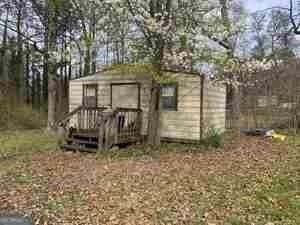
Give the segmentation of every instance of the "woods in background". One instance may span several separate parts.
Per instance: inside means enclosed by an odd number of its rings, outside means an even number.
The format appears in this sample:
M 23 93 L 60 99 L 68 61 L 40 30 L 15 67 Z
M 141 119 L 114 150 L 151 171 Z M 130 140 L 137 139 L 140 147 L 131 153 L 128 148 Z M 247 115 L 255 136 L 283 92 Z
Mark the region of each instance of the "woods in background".
M 33 0 L 5 0 L 0 3 L 0 78 L 1 91 L 0 98 L 2 115 L 9 115 L 14 111 L 7 108 L 15 109 L 17 107 L 29 106 L 36 110 L 43 112 L 48 111 L 48 127 L 52 127 L 55 120 L 68 111 L 68 83 L 70 79 L 88 75 L 95 72 L 97 66 L 115 63 L 125 63 L 126 53 L 124 41 L 126 25 L 116 34 L 116 29 L 122 21 L 111 15 L 112 9 L 109 5 L 90 1 L 69 1 L 49 0 L 45 1 Z M 112 21 L 116 26 L 110 23 L 106 26 L 106 21 Z
M 210 76 L 230 83 L 230 87 L 250 79 L 253 68 L 242 71 L 240 65 L 249 65 L 245 61 L 254 59 L 260 62 L 272 61 L 275 70 L 281 60 L 297 59 L 297 42 L 295 36 L 298 20 L 293 17 L 294 7 L 289 10 L 280 8 L 249 14 L 245 9 L 241 1 L 222 0 L 216 1 L 147 0 L 121 0 L 115 1 L 101 0 L 2 0 L 0 4 L 0 98 L 1 112 L 0 127 L 8 127 L 7 121 L 14 120 L 18 108 L 30 112 L 37 111 L 42 115 L 47 113 L 47 126 L 50 130 L 54 128 L 55 121 L 68 111 L 68 80 L 92 74 L 108 65 L 135 63 L 150 64 L 157 75 L 153 83 L 152 106 L 150 126 L 154 131 L 158 129 L 159 109 L 155 108 L 159 94 L 159 81 L 164 80 L 163 69 L 174 69 L 201 73 L 208 70 L 208 64 L 213 64 L 214 73 L 210 71 Z M 239 106 L 239 100 L 234 100 L 233 88 L 229 88 L 228 104 Z M 158 135 L 153 132 L 151 143 L 157 142 Z M 232 109 L 238 114 L 239 108 Z M 29 117 L 36 117 L 34 112 Z

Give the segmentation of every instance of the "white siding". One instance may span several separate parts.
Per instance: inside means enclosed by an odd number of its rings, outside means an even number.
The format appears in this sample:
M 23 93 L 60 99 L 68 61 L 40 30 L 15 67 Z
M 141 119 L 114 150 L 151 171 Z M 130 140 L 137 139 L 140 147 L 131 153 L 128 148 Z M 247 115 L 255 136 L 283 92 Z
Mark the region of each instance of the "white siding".
M 204 84 L 204 96 L 203 103 L 204 101 L 203 107 L 204 133 L 205 131 L 206 133 L 209 128 L 213 128 L 220 132 L 224 132 L 225 131 L 225 127 L 226 99 L 226 90 L 225 86 L 218 83 L 216 83 L 206 80 Z
M 187 74 L 174 74 L 173 77 L 178 83 L 178 111 L 161 111 L 161 128 L 160 132 L 162 137 L 193 140 L 200 140 L 200 131 L 201 83 L 200 76 Z M 139 82 L 141 85 L 141 107 L 143 111 L 143 123 L 142 134 L 147 135 L 148 115 L 150 96 L 150 92 L 151 80 L 146 76 L 132 76 L 113 75 L 105 73 L 74 80 L 70 82 L 70 111 L 74 109 L 82 104 L 82 88 L 83 84 L 98 84 L 98 106 L 106 106 L 110 105 L 110 83 L 126 83 Z M 205 130 L 210 127 L 214 127 L 223 131 L 225 127 L 225 101 L 226 91 L 224 87 L 219 85 L 214 85 L 209 81 L 205 81 L 204 92 L 204 120 Z
M 150 80 L 145 76 L 127 76 L 117 75 L 103 74 L 100 74 L 89 77 L 86 77 L 83 79 L 74 80 L 70 82 L 70 112 L 82 104 L 82 100 L 83 92 L 82 86 L 85 84 L 98 84 L 98 106 L 108 106 L 111 104 L 110 93 L 110 83 L 128 83 L 137 82 L 141 83 L 141 107 L 143 111 L 143 124 L 142 131 L 145 136 L 146 134 L 147 126 L 148 108 L 150 97 L 149 86 L 150 88 Z M 71 122 L 75 123 L 75 119 Z
M 178 106 L 177 111 L 161 111 L 161 136 L 167 138 L 172 138 L 194 140 L 200 140 L 200 101 L 201 81 L 200 76 L 196 75 L 184 74 L 175 74 L 176 78 L 174 78 L 178 84 Z

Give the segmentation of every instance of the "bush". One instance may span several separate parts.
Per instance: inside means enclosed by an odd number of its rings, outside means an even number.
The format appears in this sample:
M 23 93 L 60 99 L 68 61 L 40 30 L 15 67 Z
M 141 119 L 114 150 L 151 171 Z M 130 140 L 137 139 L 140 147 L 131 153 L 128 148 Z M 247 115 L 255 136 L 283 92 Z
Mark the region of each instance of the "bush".
M 42 130 L 24 130 L 20 131 L 8 131 L 0 132 L 0 165 L 2 160 L 11 159 L 17 157 L 24 157 L 31 156 L 33 153 L 45 151 L 50 151 L 58 149 L 58 139 L 57 137 L 46 132 Z
M 8 129 L 12 130 L 19 129 L 38 129 L 44 127 L 46 123 L 46 115 L 36 110 L 32 109 L 32 107 L 24 105 L 20 106 L 15 106 L 17 107 L 8 106 L 4 106 L 1 111 L 0 118 L 0 130 L 3 129 L 3 130 Z
M 223 147 L 224 143 L 224 134 L 219 130 L 214 127 L 210 127 L 207 131 L 205 141 L 204 139 L 204 144 L 207 146 L 217 148 Z
M 46 123 L 46 116 L 42 113 L 35 110 L 30 107 L 26 106 L 22 106 L 22 107 L 17 108 L 15 112 L 13 114 L 13 120 L 17 122 L 16 126 L 20 125 L 20 128 L 29 129 L 36 129 L 44 127 Z

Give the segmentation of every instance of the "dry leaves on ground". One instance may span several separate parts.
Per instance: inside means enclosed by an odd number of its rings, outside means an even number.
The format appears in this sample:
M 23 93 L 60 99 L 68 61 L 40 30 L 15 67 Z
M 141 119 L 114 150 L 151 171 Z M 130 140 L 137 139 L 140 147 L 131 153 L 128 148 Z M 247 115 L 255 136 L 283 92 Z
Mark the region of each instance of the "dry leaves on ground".
M 7 212 L 23 212 L 32 215 L 37 224 L 126 224 L 130 225 L 183 224 L 224 224 L 225 219 L 232 214 L 242 212 L 241 208 L 236 207 L 236 199 L 252 192 L 259 183 L 272 178 L 273 170 L 276 164 L 285 160 L 288 156 L 288 149 L 285 145 L 261 138 L 249 138 L 244 137 L 237 143 L 228 144 L 224 150 L 203 152 L 204 153 L 166 153 L 155 159 L 131 159 L 111 161 L 97 160 L 95 155 L 63 152 L 39 153 L 33 155 L 30 162 L 18 163 L 15 169 L 0 176 L 0 211 Z

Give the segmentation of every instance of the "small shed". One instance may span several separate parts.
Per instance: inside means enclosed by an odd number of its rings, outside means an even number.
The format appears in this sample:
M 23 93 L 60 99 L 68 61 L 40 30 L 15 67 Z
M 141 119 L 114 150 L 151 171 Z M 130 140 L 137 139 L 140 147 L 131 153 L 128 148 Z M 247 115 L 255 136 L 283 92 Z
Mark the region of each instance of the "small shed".
M 149 110 L 151 86 L 152 78 L 146 74 L 144 75 L 124 74 L 107 71 L 103 72 L 99 72 L 94 75 L 84 77 L 70 81 L 69 96 L 69 113 L 63 121 L 68 121 L 68 126 L 75 130 L 86 130 L 96 129 L 99 124 L 99 115 L 108 110 L 118 109 L 118 116 L 113 133 L 118 133 L 114 140 L 114 144 L 121 143 L 125 134 L 120 133 L 126 130 L 127 134 L 134 134 L 140 136 L 147 136 Z M 226 91 L 225 85 L 211 81 L 203 75 L 192 73 L 172 72 L 168 72 L 171 82 L 161 86 L 161 95 L 160 134 L 163 140 L 171 141 L 190 142 L 195 142 L 199 141 L 206 136 L 208 129 L 212 128 L 219 132 L 225 131 Z M 95 139 L 88 139 L 97 142 L 104 140 L 95 134 Z M 82 112 L 84 106 L 88 110 Z M 141 120 L 139 124 L 136 123 L 137 119 Z M 78 114 L 80 108 L 82 113 Z M 137 140 L 131 137 L 130 140 Z

